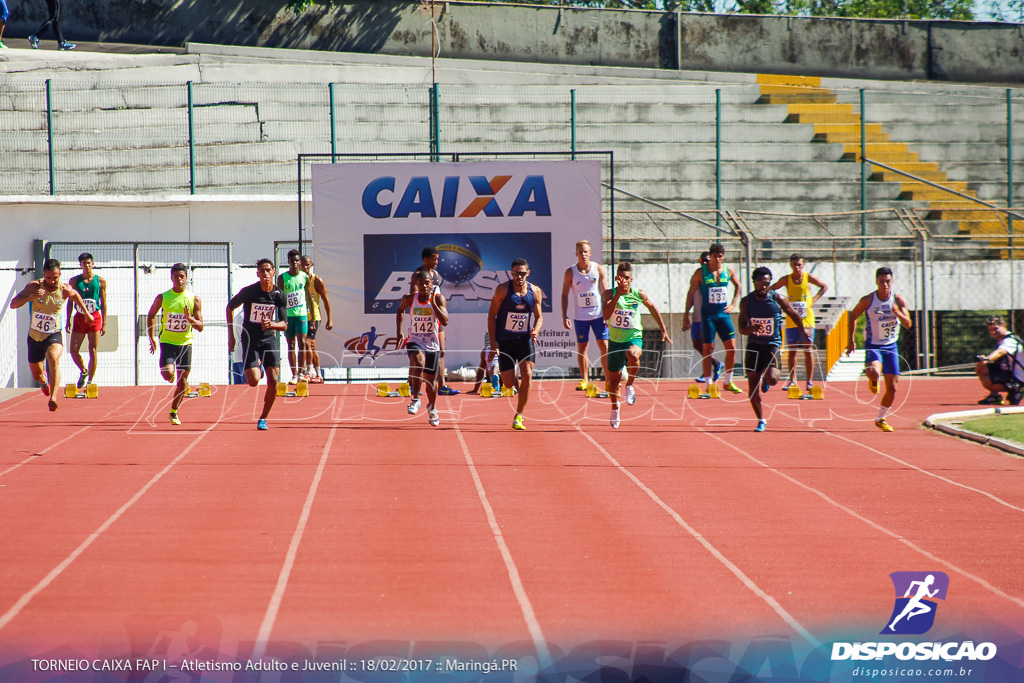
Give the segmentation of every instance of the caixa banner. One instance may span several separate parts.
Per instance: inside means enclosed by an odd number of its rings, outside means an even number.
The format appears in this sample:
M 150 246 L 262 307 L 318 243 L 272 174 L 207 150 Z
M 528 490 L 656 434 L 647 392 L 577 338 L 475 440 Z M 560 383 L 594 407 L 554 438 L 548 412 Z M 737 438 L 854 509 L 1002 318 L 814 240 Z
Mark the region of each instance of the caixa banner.
M 600 161 L 498 161 L 458 163 L 371 163 L 314 165 L 312 178 L 314 263 L 316 272 L 326 283 L 336 328 L 317 337 L 323 365 L 395 367 L 407 364 L 406 354 L 398 346 L 396 316 L 402 296 L 411 292 L 411 273 L 422 265 L 422 251 L 430 246 L 440 253 L 436 268 L 451 320 L 445 332 L 448 368 L 477 363 L 487 327 L 487 313 L 497 285 L 509 280 L 512 261 L 521 257 L 529 263 L 529 282 L 543 290 L 544 325 L 538 344 L 538 368 L 575 367 L 575 341 L 561 323 L 560 297 L 564 271 L 575 262 L 575 244 L 582 239 L 590 242 L 594 260 L 600 262 L 602 241 Z

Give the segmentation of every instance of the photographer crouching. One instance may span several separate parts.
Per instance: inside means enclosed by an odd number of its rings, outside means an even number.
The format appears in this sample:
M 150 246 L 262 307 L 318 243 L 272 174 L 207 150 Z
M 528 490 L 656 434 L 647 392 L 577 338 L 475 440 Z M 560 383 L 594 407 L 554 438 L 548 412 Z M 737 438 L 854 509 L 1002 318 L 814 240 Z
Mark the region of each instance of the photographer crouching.
M 997 343 L 997 348 L 989 354 L 976 356 L 977 363 L 975 371 L 982 385 L 991 393 L 977 402 L 982 405 L 1001 405 L 1003 400 L 1000 392 L 1007 392 L 1007 402 L 1012 405 L 1018 405 L 1022 398 L 1021 388 L 1024 383 L 1024 342 L 1014 335 L 1008 332 L 1004 319 L 998 315 L 987 318 L 989 334 Z

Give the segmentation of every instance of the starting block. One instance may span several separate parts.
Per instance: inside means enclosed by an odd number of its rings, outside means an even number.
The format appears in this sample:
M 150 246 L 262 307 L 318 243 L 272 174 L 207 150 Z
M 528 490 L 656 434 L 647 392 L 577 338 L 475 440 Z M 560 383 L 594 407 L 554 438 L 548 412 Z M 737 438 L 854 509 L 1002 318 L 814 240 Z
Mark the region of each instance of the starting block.
M 512 397 L 517 394 L 517 390 L 513 387 L 506 387 L 502 386 L 500 394 L 503 397 Z
M 188 385 L 184 396 L 188 398 L 207 397 L 211 397 L 211 387 L 209 382 L 204 382 L 196 386 Z
M 812 386 L 812 389 L 810 393 L 806 393 L 802 392 L 799 386 L 794 385 L 789 387 L 787 390 L 787 396 L 789 399 L 806 400 L 823 400 L 824 396 L 824 388 L 819 385 Z
M 694 399 L 715 399 L 720 398 L 720 391 L 718 385 L 715 383 L 710 383 L 706 392 L 702 391 L 703 388 L 699 385 L 695 384 L 689 386 L 688 393 L 689 398 Z
M 98 398 L 98 385 L 94 383 L 89 383 L 84 390 L 79 390 L 76 384 L 70 384 L 66 385 L 64 393 L 65 398 Z
M 411 397 L 411 392 L 410 385 L 406 382 L 399 384 L 396 390 L 392 390 L 391 385 L 385 382 L 382 382 L 377 384 L 377 396 L 380 397 L 390 398 L 403 397 Z
M 278 382 L 277 387 L 277 396 L 282 397 L 305 397 L 309 395 L 308 384 L 307 380 L 301 380 L 294 384 L 282 382 Z
M 481 397 L 490 398 L 495 397 L 499 397 L 502 395 L 500 386 L 496 391 L 495 387 L 491 384 L 486 382 L 481 385 L 480 392 Z
M 608 392 L 604 392 L 600 391 L 597 384 L 592 383 L 588 383 L 585 394 L 589 398 L 600 398 L 598 399 L 608 398 L 609 396 Z

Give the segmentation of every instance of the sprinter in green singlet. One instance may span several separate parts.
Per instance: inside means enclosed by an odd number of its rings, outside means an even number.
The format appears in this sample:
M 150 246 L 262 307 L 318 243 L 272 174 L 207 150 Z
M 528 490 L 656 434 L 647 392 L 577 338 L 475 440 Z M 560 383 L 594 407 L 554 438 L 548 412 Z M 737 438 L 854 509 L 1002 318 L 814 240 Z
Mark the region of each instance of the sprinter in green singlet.
M 188 279 L 188 268 L 182 263 L 176 263 L 171 268 L 172 288 L 156 297 L 148 313 L 147 322 L 151 354 L 155 353 L 157 347 L 155 318 L 162 309 L 159 329 L 160 367 L 162 377 L 169 382 L 174 382 L 177 373 L 177 382 L 170 410 L 170 421 L 172 425 L 181 425 L 178 411 L 187 390 L 192 361 L 193 331 L 202 331 L 204 327 L 199 297 L 187 289 Z
M 285 333 L 288 349 L 289 364 L 292 372 L 292 383 L 297 382 L 307 365 L 306 352 L 306 338 L 308 330 L 308 315 L 306 299 L 306 289 L 310 277 L 301 268 L 301 253 L 295 248 L 288 252 L 289 270 L 277 277 L 277 286 L 285 295 L 287 307 L 287 327 Z
M 70 332 L 70 353 L 73 361 L 80 371 L 77 387 L 82 390 L 95 379 L 98 362 L 98 337 L 105 334 L 106 322 L 106 284 L 105 279 L 94 273 L 94 257 L 88 252 L 79 255 L 79 262 L 82 272 L 70 279 L 69 285 L 78 291 L 86 307 L 87 315 L 73 315 L 73 305 L 68 301 L 66 331 Z M 87 367 L 81 355 L 81 346 L 87 337 L 89 344 L 89 362 Z

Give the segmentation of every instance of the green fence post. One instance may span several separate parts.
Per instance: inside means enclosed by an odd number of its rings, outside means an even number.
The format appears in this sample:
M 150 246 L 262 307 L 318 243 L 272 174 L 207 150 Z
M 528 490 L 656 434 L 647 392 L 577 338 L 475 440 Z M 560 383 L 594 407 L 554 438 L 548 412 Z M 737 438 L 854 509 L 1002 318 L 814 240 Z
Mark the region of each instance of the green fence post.
M 336 142 L 336 121 L 335 98 L 335 85 L 333 82 L 328 84 L 329 92 L 329 105 L 330 127 L 330 144 L 332 157 L 331 162 L 334 163 L 335 161 L 334 155 L 337 155 Z
M 716 88 L 715 93 L 715 187 L 716 195 L 715 199 L 716 213 L 716 226 L 720 226 L 721 222 L 721 90 Z
M 430 116 L 430 145 L 431 161 L 436 163 L 439 159 L 440 149 L 440 142 L 439 137 L 440 133 L 439 114 L 439 88 L 436 82 L 430 88 L 430 104 L 429 108 Z
M 49 195 L 55 195 L 54 151 L 53 113 L 52 90 L 52 79 L 45 80 L 46 90 L 47 126 L 48 156 L 49 188 Z
M 571 135 L 571 142 L 572 160 L 576 160 L 577 143 L 576 124 L 576 89 L 570 89 L 570 113 Z
M 866 126 L 865 119 L 866 115 L 865 92 L 862 87 L 859 92 L 860 130 L 860 198 L 861 220 L 861 231 L 862 237 L 866 237 L 867 233 L 866 223 L 867 199 L 867 162 L 865 161 L 866 153 Z M 862 239 L 862 259 L 866 259 L 866 239 Z
M 1011 209 L 1014 207 L 1013 178 L 1013 164 L 1014 160 L 1013 139 L 1013 121 L 1012 90 L 1008 88 L 1006 94 L 1007 121 L 1006 125 L 1007 147 L 1007 164 L 1006 168 L 1007 184 L 1006 197 L 1007 195 L 1007 207 Z M 1011 251 L 1011 260 L 1013 256 L 1012 251 L 1014 244 L 1014 219 L 1012 215 L 1008 215 L 1009 244 Z
M 194 116 L 193 82 L 188 80 L 187 84 L 188 132 L 189 156 L 190 182 L 190 194 L 196 194 L 195 151 Z

